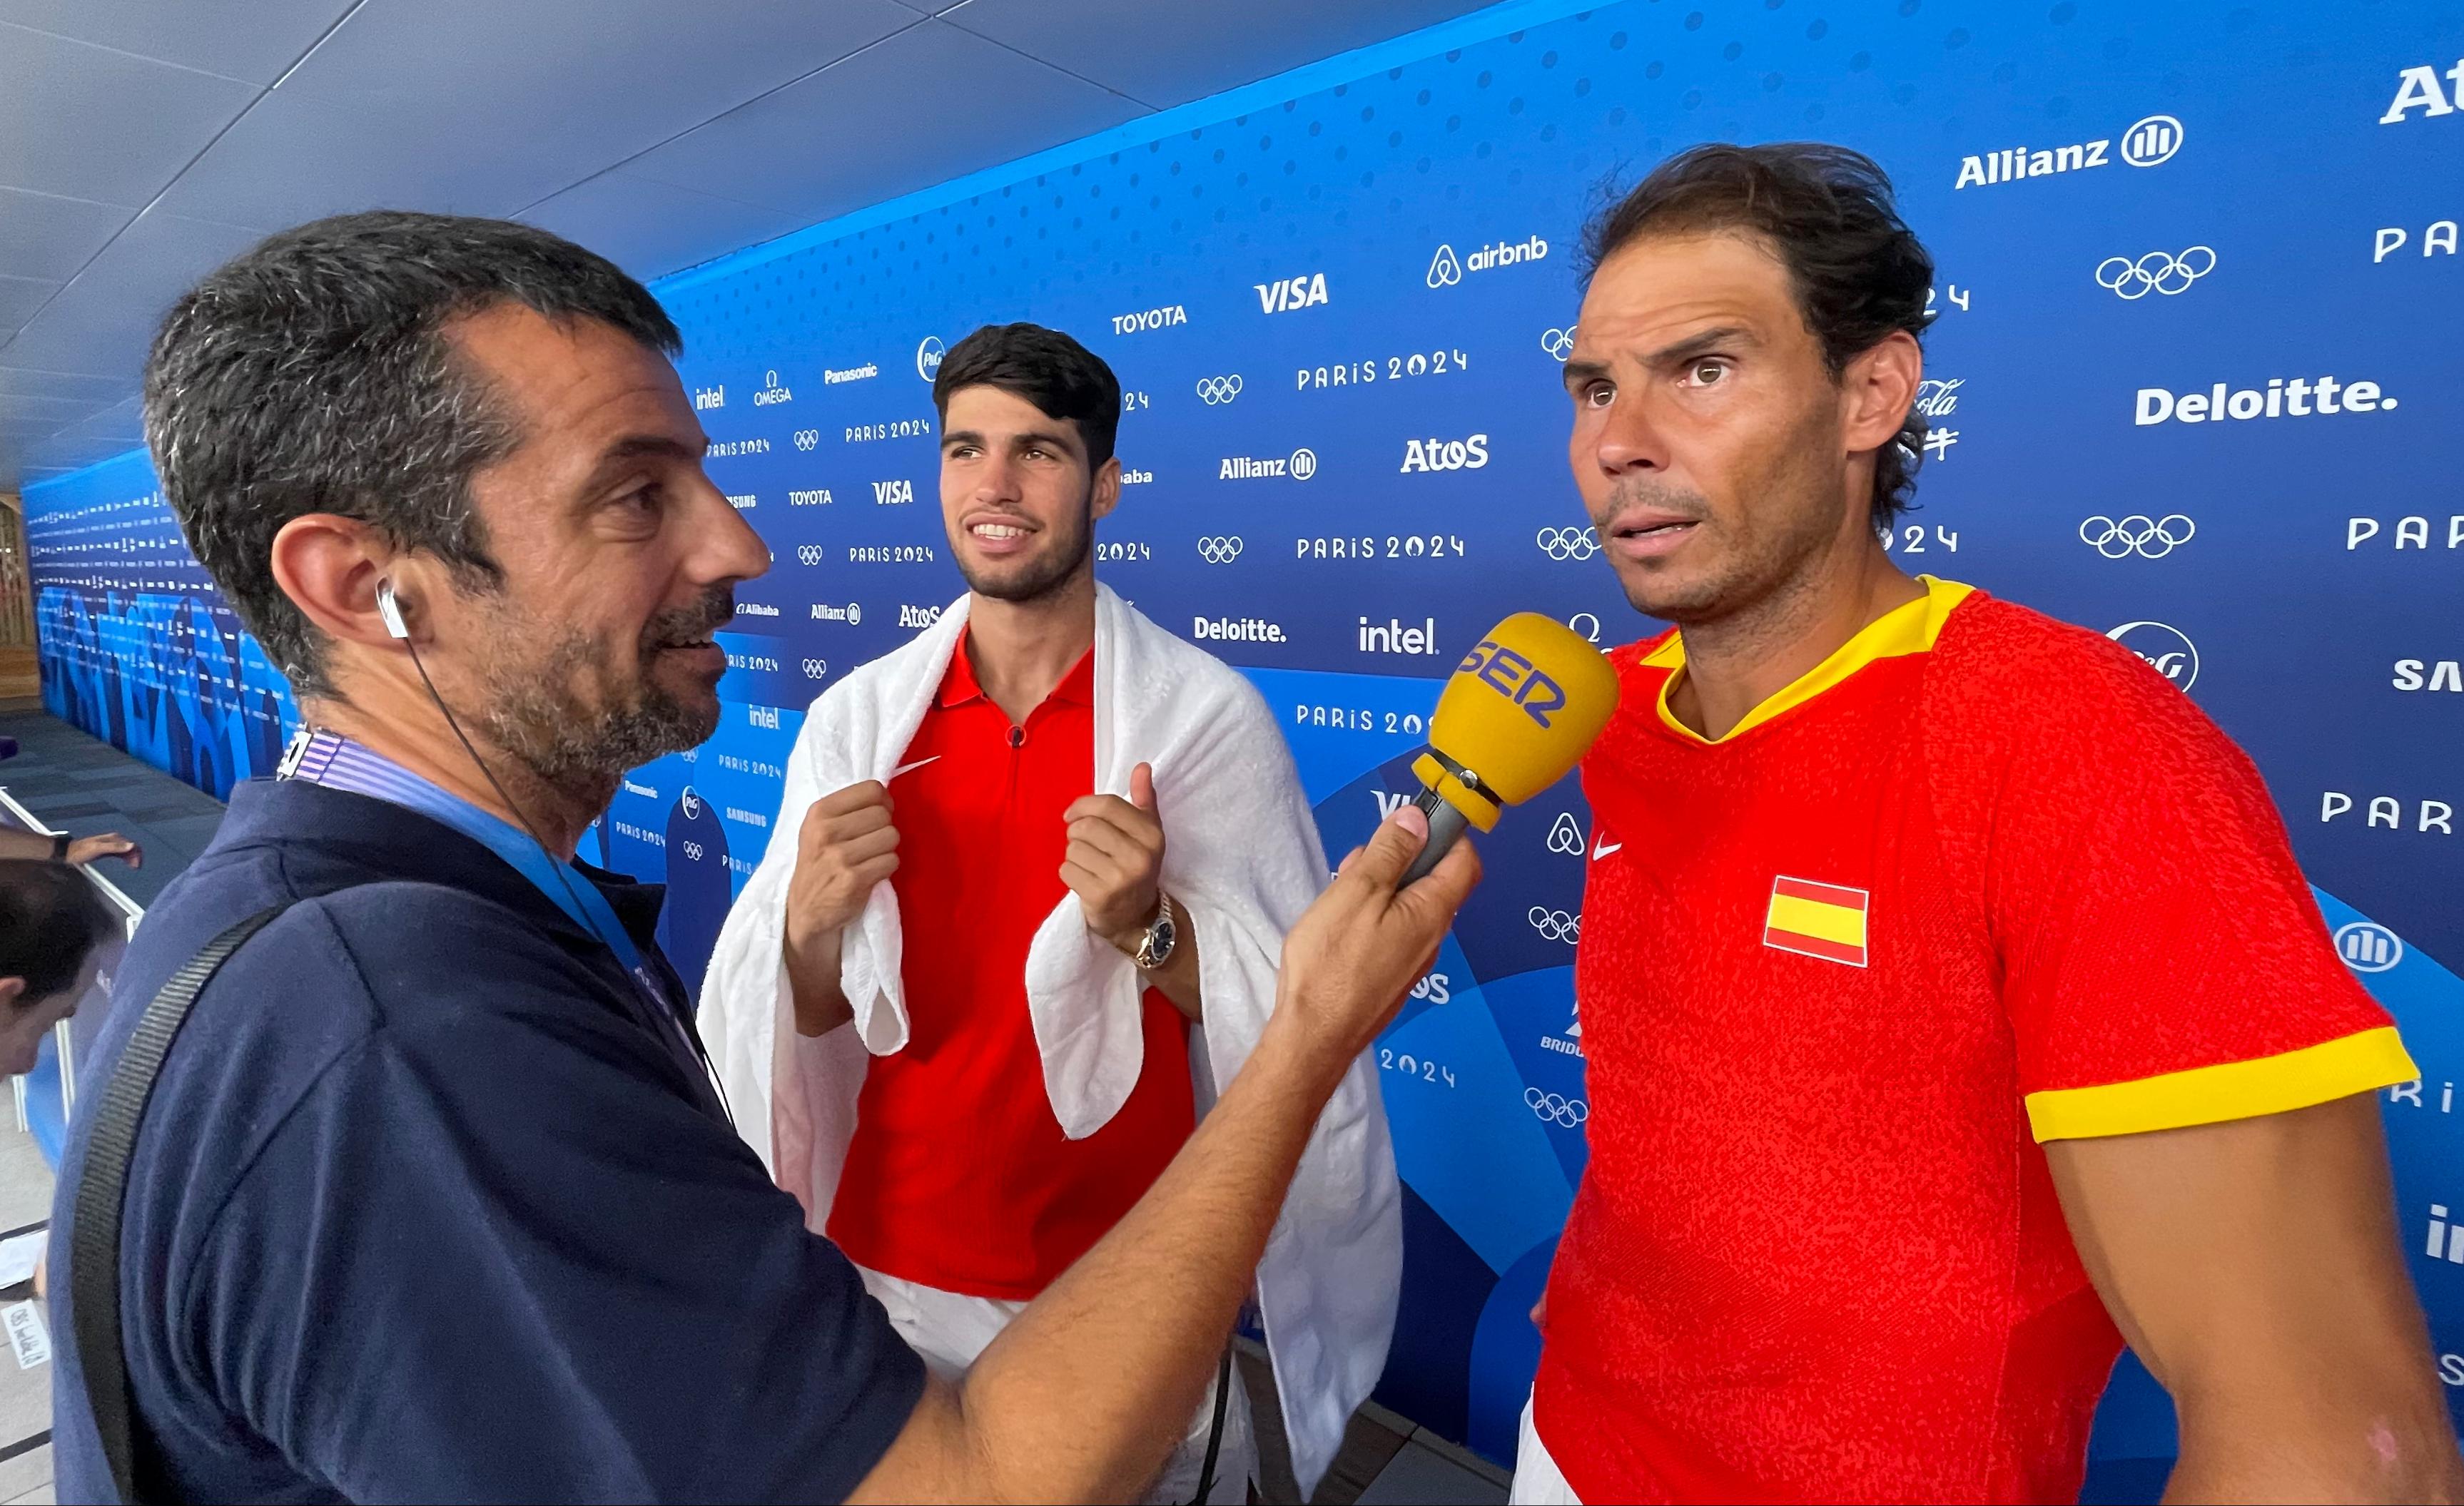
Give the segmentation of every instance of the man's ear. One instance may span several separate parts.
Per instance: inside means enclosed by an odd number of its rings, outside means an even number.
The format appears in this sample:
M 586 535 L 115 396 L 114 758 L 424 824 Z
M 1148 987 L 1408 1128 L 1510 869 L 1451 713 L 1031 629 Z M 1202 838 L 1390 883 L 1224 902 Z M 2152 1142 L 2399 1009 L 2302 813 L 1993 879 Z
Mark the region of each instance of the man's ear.
M 1850 361 L 1841 378 L 1844 448 L 1852 454 L 1878 449 L 1893 441 L 1905 422 L 1922 382 L 1923 357 L 1917 341 L 1904 331 L 1895 331 Z
M 0 1006 L 12 1006 L 18 1004 L 24 995 L 27 985 L 23 976 L 0 977 Z
M 321 634 L 336 642 L 381 647 L 392 640 L 378 603 L 379 582 L 391 577 L 402 599 L 418 599 L 427 574 L 420 559 L 399 556 L 376 530 L 359 521 L 332 514 L 311 513 L 288 521 L 273 539 L 270 561 L 276 585 Z
M 1091 489 L 1090 513 L 1093 519 L 1099 520 L 1107 516 L 1117 505 L 1120 498 L 1122 468 L 1116 455 L 1108 459 L 1095 472 Z

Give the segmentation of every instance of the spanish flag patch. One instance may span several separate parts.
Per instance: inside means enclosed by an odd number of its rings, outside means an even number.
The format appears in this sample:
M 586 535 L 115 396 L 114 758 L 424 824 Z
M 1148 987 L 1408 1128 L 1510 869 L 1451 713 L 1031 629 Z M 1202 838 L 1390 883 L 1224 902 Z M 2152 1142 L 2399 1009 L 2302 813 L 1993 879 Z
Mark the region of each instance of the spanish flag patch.
M 1763 940 L 1766 946 L 1860 968 L 1867 966 L 1867 917 L 1870 900 L 1868 891 L 1782 876 L 1774 879 Z

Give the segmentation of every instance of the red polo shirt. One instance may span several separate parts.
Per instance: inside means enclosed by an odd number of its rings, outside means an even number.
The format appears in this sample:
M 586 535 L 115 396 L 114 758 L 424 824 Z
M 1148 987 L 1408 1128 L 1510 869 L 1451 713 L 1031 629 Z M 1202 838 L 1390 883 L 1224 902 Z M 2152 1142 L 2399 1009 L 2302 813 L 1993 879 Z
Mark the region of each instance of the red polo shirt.
M 891 785 L 901 863 L 891 881 L 904 925 L 903 979 L 912 1024 L 903 1051 L 871 1059 L 827 1233 L 849 1258 L 870 1269 L 946 1291 L 1004 1299 L 1030 1300 L 1098 1240 L 1136 1202 L 1185 1141 L 1195 1122 L 1185 1018 L 1155 990 L 1144 993 L 1145 1057 L 1141 1078 L 1118 1114 L 1089 1138 L 1067 1140 L 1048 1102 L 1023 974 L 1033 935 L 1065 896 L 1066 808 L 1093 788 L 1093 650 L 1017 726 L 978 685 L 963 634 L 934 702 L 900 762 L 935 759 Z

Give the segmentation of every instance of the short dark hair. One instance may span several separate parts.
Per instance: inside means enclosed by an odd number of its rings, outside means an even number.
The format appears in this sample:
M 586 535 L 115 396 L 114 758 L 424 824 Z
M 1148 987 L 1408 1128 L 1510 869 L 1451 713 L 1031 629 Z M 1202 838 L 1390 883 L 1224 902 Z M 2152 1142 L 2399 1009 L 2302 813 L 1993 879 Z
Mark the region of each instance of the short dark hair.
M 1608 256 L 1641 236 L 1742 230 L 1764 239 L 1788 270 L 1804 323 L 1820 344 L 1835 381 L 1851 360 L 1897 330 L 1921 339 L 1931 318 L 1927 309 L 1934 273 L 1932 259 L 1897 211 L 1891 182 L 1878 164 L 1850 148 L 1819 142 L 1785 142 L 1756 146 L 1712 143 L 1693 146 L 1668 159 L 1587 226 L 1581 253 L 1584 283 Z M 1872 521 L 1879 531 L 1909 507 L 1926 431 L 1925 417 L 1912 406 L 1896 440 L 1877 452 Z
M 1113 456 L 1122 402 L 1120 384 L 1109 365 L 1068 334 L 1031 322 L 982 326 L 948 349 L 933 383 L 936 410 L 946 422 L 950 396 L 964 386 L 991 385 L 1027 402 L 1053 418 L 1075 422 L 1087 449 L 1091 472 Z
M 237 614 L 301 694 L 331 693 L 321 637 L 273 579 L 271 541 L 296 516 L 330 512 L 375 526 L 398 548 L 432 552 L 475 589 L 502 582 L 470 499 L 473 473 L 509 453 L 520 440 L 504 404 L 454 351 L 443 329 L 452 319 L 510 302 L 555 319 L 595 318 L 672 358 L 682 347 L 676 326 L 644 286 L 601 256 L 539 229 L 499 220 L 392 211 L 334 215 L 275 235 L 210 274 L 174 305 L 154 340 L 144 377 L 145 433 L 165 493 L 195 553 Z
M 32 859 L 0 859 L 0 976 L 22 977 L 27 985 L 18 1002 L 22 1005 L 54 996 L 75 986 L 84 963 L 97 945 L 117 932 L 119 922 L 88 878 L 70 864 Z

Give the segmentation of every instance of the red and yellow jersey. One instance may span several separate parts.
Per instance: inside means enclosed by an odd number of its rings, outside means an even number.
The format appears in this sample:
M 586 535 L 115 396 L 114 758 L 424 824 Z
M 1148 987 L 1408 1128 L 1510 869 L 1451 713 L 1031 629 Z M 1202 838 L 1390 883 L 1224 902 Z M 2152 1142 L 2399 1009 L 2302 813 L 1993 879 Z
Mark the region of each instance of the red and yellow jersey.
M 1588 1063 L 1590 1162 L 1553 1268 L 1534 1421 L 1576 1492 L 1586 1500 L 2075 1499 L 2093 1409 L 2121 1343 L 2070 1240 L 2038 1142 L 2145 1131 L 2285 1111 L 2414 1078 L 2389 1020 L 2340 963 L 2255 769 L 2183 694 L 2119 645 L 1963 586 L 1927 578 L 1925 598 L 1889 613 L 1715 742 L 1683 728 L 1664 701 L 1684 658 L 1675 633 L 1617 652 L 1622 707 L 1582 769 L 1595 826 L 1575 978 Z

